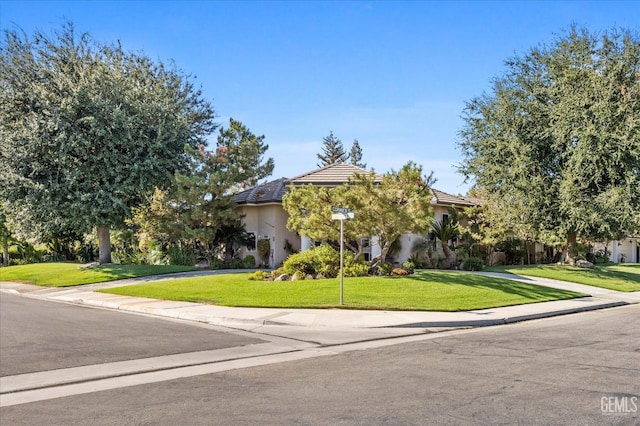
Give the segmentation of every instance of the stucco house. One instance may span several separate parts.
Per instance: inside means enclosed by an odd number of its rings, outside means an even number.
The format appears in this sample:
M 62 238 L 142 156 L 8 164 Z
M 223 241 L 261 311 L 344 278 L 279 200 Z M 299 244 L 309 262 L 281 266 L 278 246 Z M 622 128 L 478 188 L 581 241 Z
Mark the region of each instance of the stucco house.
M 287 193 L 289 185 L 304 185 L 308 184 L 335 187 L 347 182 L 355 174 L 365 174 L 371 172 L 350 164 L 336 163 L 300 175 L 291 179 L 283 178 L 264 183 L 236 194 L 233 200 L 238 204 L 238 208 L 244 215 L 244 222 L 246 230 L 255 237 L 255 247 L 242 249 L 241 256 L 251 254 L 258 258 L 257 252 L 258 240 L 269 240 L 270 246 L 269 266 L 273 268 L 282 263 L 289 255 L 291 250 L 303 250 L 311 248 L 314 244 L 311 240 L 287 229 L 286 225 L 288 216 L 282 205 L 282 198 Z M 442 220 L 448 213 L 448 208 L 452 206 L 462 208 L 477 205 L 477 201 L 472 199 L 453 195 L 432 188 L 433 197 L 431 203 L 434 210 L 435 220 Z M 407 234 L 401 237 L 402 250 L 396 257 L 400 260 L 405 260 L 409 257 L 413 241 L 419 237 L 411 234 Z M 374 236 L 365 250 L 365 259 L 373 258 L 380 254 L 380 249 Z
M 594 244 L 594 249 L 603 251 L 608 255 L 610 262 L 621 263 L 640 263 L 640 236 L 629 236 L 623 239 L 606 243 L 598 243 Z

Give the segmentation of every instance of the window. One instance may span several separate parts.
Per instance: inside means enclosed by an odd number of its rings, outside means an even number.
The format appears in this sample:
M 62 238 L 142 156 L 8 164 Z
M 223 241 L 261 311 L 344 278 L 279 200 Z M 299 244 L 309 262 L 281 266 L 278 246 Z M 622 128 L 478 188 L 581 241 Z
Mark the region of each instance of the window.
M 248 233 L 247 249 L 250 251 L 255 251 L 256 249 L 256 238 L 255 233 Z

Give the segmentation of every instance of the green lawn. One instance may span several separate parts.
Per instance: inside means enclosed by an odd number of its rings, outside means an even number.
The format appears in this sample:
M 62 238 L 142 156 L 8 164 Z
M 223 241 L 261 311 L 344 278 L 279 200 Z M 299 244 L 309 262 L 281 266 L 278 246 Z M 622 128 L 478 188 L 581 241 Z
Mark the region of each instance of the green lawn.
M 597 265 L 592 269 L 560 265 L 549 265 L 503 266 L 487 268 L 487 271 L 504 272 L 521 275 L 539 277 L 571 282 L 599 287 L 624 292 L 640 291 L 640 264 L 607 264 L 603 265 Z
M 57 287 L 61 287 L 117 280 L 122 279 L 196 270 L 192 267 L 168 265 L 108 265 L 82 269 L 78 269 L 79 263 L 38 263 L 32 264 L 4 267 L 0 268 L 0 281 L 10 281 Z
M 461 311 L 580 297 L 585 295 L 572 292 L 467 273 L 429 270 L 405 277 L 378 277 L 344 278 L 344 308 L 362 309 L 453 311 Z M 207 303 L 227 306 L 301 308 L 339 308 L 339 280 L 335 279 L 283 282 L 272 282 L 250 281 L 247 273 L 234 274 L 186 278 L 121 287 L 100 291 L 108 293 L 171 300 Z

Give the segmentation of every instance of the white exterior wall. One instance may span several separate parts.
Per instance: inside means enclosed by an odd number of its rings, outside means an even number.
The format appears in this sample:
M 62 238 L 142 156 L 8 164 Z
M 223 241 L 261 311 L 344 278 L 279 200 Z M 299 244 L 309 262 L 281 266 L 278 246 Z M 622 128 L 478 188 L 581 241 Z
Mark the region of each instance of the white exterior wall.
M 448 207 L 435 205 L 434 207 L 433 205 L 434 215 L 434 221 L 442 221 L 444 215 L 449 215 Z
M 609 256 L 609 261 L 617 263 L 621 263 L 623 258 L 625 263 L 640 263 L 640 260 L 638 256 L 638 249 L 640 246 L 640 239 L 630 237 L 617 241 L 613 241 L 606 244 L 602 243 L 598 243 L 594 244 L 594 250 L 603 250 L 606 246 Z
M 244 220 L 245 228 L 247 232 L 256 234 L 256 246 L 258 240 L 265 239 L 270 240 L 271 254 L 269 261 L 269 267 L 274 268 L 281 264 L 287 258 L 289 254 L 285 249 L 285 240 L 288 240 L 294 250 L 300 250 L 301 246 L 301 242 L 300 237 L 286 228 L 286 223 L 289 215 L 282 208 L 281 204 L 270 204 L 266 205 L 250 206 L 245 205 L 240 207 L 241 212 L 245 215 Z M 257 252 L 257 246 L 252 250 L 243 248 L 242 253 L 243 257 L 248 254 L 255 256 L 257 262 L 261 262 Z

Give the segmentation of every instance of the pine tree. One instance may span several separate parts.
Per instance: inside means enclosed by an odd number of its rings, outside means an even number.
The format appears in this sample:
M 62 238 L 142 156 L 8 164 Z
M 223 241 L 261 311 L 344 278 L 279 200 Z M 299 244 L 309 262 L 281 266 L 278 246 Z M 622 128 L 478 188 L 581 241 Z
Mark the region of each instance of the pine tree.
M 323 138 L 322 154 L 316 154 L 319 160 L 318 167 L 322 167 L 336 163 L 347 162 L 348 156 L 345 151 L 341 140 L 334 136 L 332 130 L 329 135 Z
M 364 169 L 366 168 L 366 163 L 361 163 L 362 157 L 362 150 L 357 139 L 355 139 L 352 146 L 349 156 L 350 162 L 354 165 Z

